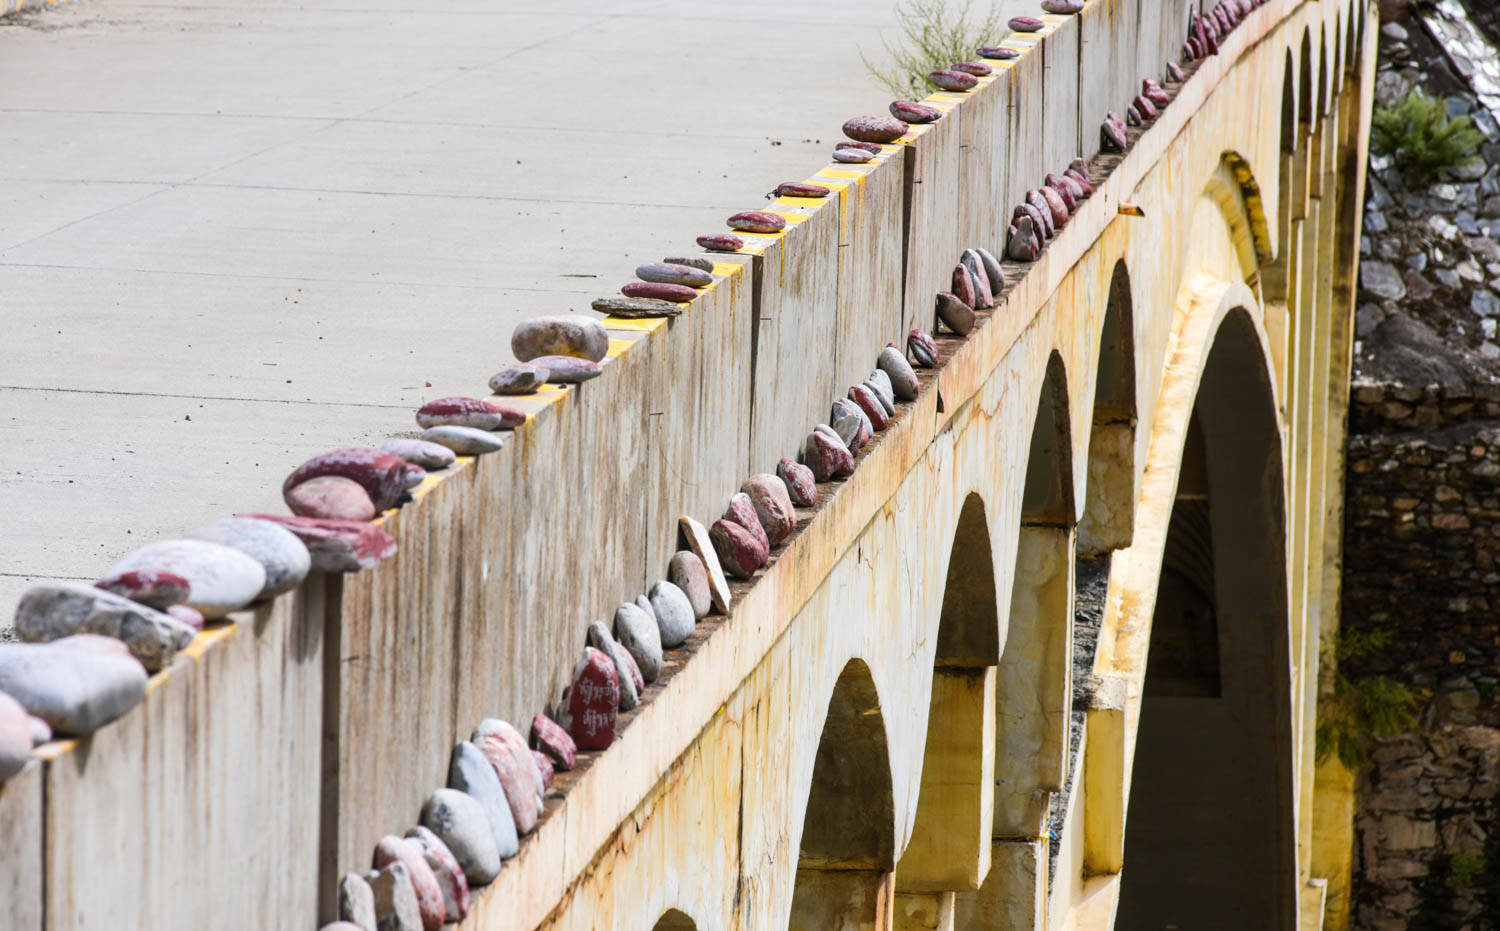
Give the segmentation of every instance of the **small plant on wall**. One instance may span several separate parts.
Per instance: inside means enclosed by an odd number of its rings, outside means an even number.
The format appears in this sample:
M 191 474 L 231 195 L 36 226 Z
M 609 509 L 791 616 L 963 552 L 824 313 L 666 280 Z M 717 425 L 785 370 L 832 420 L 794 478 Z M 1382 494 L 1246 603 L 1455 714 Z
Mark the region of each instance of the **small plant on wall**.
M 926 96 L 933 88 L 927 77 L 929 73 L 973 58 L 977 47 L 992 44 L 1005 34 L 1000 12 L 992 3 L 981 20 L 971 21 L 973 0 L 966 0 L 951 6 L 948 0 L 904 0 L 896 5 L 896 16 L 902 36 L 898 42 L 884 41 L 884 49 L 894 64 L 888 67 L 880 67 L 861 51 L 861 58 L 870 74 L 891 93 L 899 98 L 916 100 Z
M 1377 153 L 1391 156 L 1406 176 L 1419 183 L 1431 181 L 1440 171 L 1457 166 L 1475 157 L 1483 137 L 1466 115 L 1449 119 L 1444 102 L 1427 96 L 1419 89 L 1413 89 L 1401 103 L 1393 107 L 1376 109 L 1372 119 L 1371 146 Z
M 1332 690 L 1319 699 L 1316 750 L 1320 764 L 1334 754 L 1347 769 L 1358 770 L 1368 763 L 1370 745 L 1375 738 L 1395 737 L 1409 729 L 1415 720 L 1421 698 L 1406 685 L 1383 675 L 1354 680 L 1344 674 L 1340 668 L 1334 672 Z M 1339 667 L 1347 660 L 1388 647 L 1392 638 L 1388 629 L 1366 632 L 1347 630 L 1341 632 L 1332 652 Z

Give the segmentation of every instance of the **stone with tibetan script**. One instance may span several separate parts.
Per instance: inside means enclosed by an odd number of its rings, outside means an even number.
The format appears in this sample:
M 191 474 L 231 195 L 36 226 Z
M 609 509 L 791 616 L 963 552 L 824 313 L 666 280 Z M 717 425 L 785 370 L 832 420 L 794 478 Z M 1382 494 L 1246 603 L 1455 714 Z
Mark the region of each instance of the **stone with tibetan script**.
M 456 923 L 463 920 L 469 911 L 470 897 L 467 879 L 457 861 L 445 843 L 427 828 L 418 825 L 406 831 L 406 838 L 416 844 L 429 868 L 435 876 L 443 898 L 445 922 Z
M 558 723 L 565 727 L 580 750 L 605 750 L 613 743 L 620 699 L 619 681 L 614 661 L 604 653 L 587 645 L 572 673 L 572 682 L 564 694 Z
M 329 572 L 352 572 L 373 568 L 379 561 L 395 554 L 397 548 L 395 539 L 372 523 L 260 514 L 251 514 L 242 516 L 275 522 L 290 531 L 307 547 L 314 570 Z
M 710 596 L 714 606 L 720 613 L 728 614 L 731 602 L 731 594 L 721 565 L 707 528 L 695 519 L 687 515 L 679 518 L 679 529 L 686 545 L 703 563 L 708 576 Z
M 365 521 L 373 520 L 376 512 L 373 505 L 363 487 L 352 480 L 338 476 L 320 476 L 297 485 L 283 493 L 284 500 L 291 511 L 297 516 L 327 519 Z
M 668 568 L 668 580 L 682 592 L 688 600 L 695 618 L 706 617 L 712 607 L 712 603 L 707 569 L 695 553 L 689 550 L 680 550 L 673 555 Z
M 433 792 L 422 808 L 420 823 L 443 841 L 460 865 L 471 887 L 489 884 L 500 871 L 501 862 L 490 823 L 480 803 L 470 795 L 454 789 L 442 788 Z
M 777 474 L 785 486 L 791 501 L 798 507 L 811 507 L 816 504 L 817 496 L 815 476 L 809 467 L 784 456 L 779 462 Z
M 364 487 L 377 511 L 383 511 L 396 506 L 405 490 L 405 460 L 393 453 L 381 449 L 359 448 L 348 448 L 325 453 L 308 460 L 288 475 L 283 484 L 283 492 L 313 478 L 325 475 L 336 475 L 354 480 Z
M 544 753 L 562 770 L 571 770 L 576 762 L 577 747 L 572 737 L 560 725 L 544 714 L 538 712 L 533 719 L 530 735 L 530 744 L 532 748 Z
M 446 912 L 442 891 L 434 874 L 423 856 L 419 846 L 405 838 L 388 834 L 376 843 L 373 860 L 374 869 L 381 870 L 398 863 L 406 868 L 415 897 L 423 931 L 438 931 L 444 923 Z
M 501 719 L 489 718 L 482 720 L 471 737 L 471 741 L 489 761 L 495 770 L 510 806 L 518 834 L 525 836 L 534 830 L 541 816 L 543 790 L 541 779 L 525 740 L 513 726 Z
M 246 606 L 258 598 L 266 583 L 266 573 L 262 565 L 241 551 L 219 544 L 199 540 L 177 539 L 150 543 L 128 554 L 108 569 L 107 576 L 141 570 L 167 571 L 189 579 L 190 595 L 186 603 L 202 612 L 207 619 L 216 619 Z
M 486 756 L 470 741 L 460 741 L 454 748 L 450 757 L 447 784 L 448 788 L 464 792 L 481 804 L 491 829 L 498 854 L 503 860 L 515 856 L 519 850 L 518 834 L 510 805 L 495 769 Z
M 674 583 L 661 579 L 652 586 L 650 597 L 661 642 L 664 648 L 673 649 L 681 645 L 693 631 L 697 620 L 694 608 L 686 593 Z
M 274 522 L 243 517 L 226 517 L 203 526 L 187 534 L 186 538 L 219 544 L 237 550 L 261 564 L 267 578 L 259 597 L 263 599 L 276 596 L 294 588 L 304 580 L 311 568 L 311 556 L 306 546 L 292 532 Z

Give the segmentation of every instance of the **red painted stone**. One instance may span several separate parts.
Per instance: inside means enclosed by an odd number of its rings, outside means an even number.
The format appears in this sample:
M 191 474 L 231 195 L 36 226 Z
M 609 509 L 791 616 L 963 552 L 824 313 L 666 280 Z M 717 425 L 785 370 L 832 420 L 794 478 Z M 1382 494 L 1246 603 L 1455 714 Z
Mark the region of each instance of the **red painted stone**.
M 928 74 L 928 80 L 933 84 L 943 90 L 953 92 L 967 91 L 978 84 L 977 78 L 970 74 L 949 69 L 939 69 Z
M 734 252 L 743 247 L 745 241 L 740 237 L 725 233 L 700 235 L 696 239 L 697 244 L 706 250 L 720 252 Z
M 281 525 L 298 537 L 308 549 L 312 560 L 312 568 L 320 571 L 347 572 L 373 568 L 379 561 L 396 554 L 396 542 L 393 537 L 371 523 L 357 521 L 335 520 L 264 514 L 243 514 L 238 516 L 267 520 Z
M 1144 96 L 1159 108 L 1165 107 L 1169 104 L 1171 99 L 1164 89 L 1149 78 L 1143 79 L 1142 96 Z
M 761 526 L 764 530 L 771 545 L 776 545 L 786 540 L 795 531 L 797 518 L 785 484 L 778 476 L 767 473 L 760 473 L 749 476 L 742 485 L 741 492 L 748 497 Z
M 869 420 L 873 429 L 878 432 L 886 429 L 889 424 L 889 418 L 885 411 L 884 407 L 871 389 L 864 385 L 857 385 L 850 388 L 848 396 L 850 400 L 856 404 Z
M 424 405 L 417 411 L 416 418 L 418 425 L 424 429 L 444 425 L 461 426 L 485 430 L 512 429 L 524 422 L 526 416 L 520 410 L 509 405 L 498 404 L 487 400 L 469 397 L 450 397 L 432 401 Z
M 975 307 L 977 303 L 976 287 L 972 277 L 962 264 L 955 267 L 951 275 L 952 287 L 951 293 L 971 309 Z
M 560 721 L 567 729 L 579 750 L 605 750 L 614 742 L 620 689 L 613 661 L 604 653 L 592 647 L 586 647 L 573 672 L 573 682 L 564 693 L 563 700 L 566 720 Z
M 356 481 L 365 489 L 377 511 L 383 511 L 396 505 L 405 490 L 405 460 L 398 455 L 384 450 L 365 448 L 349 448 L 332 451 L 312 458 L 293 471 L 283 483 L 283 493 L 310 479 L 325 475 L 336 475 Z
M 881 154 L 884 150 L 883 146 L 877 142 L 855 141 L 842 141 L 837 144 L 837 148 L 850 148 L 862 150 L 874 154 Z
M 530 750 L 521 736 L 508 722 L 494 718 L 482 721 L 471 737 L 471 741 L 495 769 L 513 816 L 518 834 L 524 836 L 535 829 L 541 813 L 542 782 Z
M 283 492 L 284 501 L 295 516 L 339 520 L 366 521 L 373 519 L 376 513 L 372 502 L 362 486 L 353 480 L 339 476 L 327 475 L 311 479 Z
M 824 482 L 852 474 L 854 467 L 852 454 L 836 435 L 832 436 L 819 430 L 814 430 L 805 440 L 803 452 L 804 463 L 810 468 L 816 481 Z
M 550 788 L 554 780 L 555 773 L 552 760 L 538 750 L 530 750 L 541 778 L 544 790 Z
M 205 622 L 204 615 L 196 609 L 185 604 L 169 605 L 164 611 L 170 616 L 196 630 L 201 630 Z
M 115 573 L 96 582 L 95 587 L 124 597 L 141 604 L 163 610 L 171 606 L 180 604 L 188 599 L 191 593 L 191 584 L 188 579 L 178 574 L 162 570 L 141 569 Z
M 664 300 L 676 303 L 686 303 L 696 299 L 700 293 L 693 288 L 685 285 L 657 282 L 635 281 L 621 286 L 621 293 L 628 297 Z
M 990 66 L 981 62 L 964 61 L 952 64 L 948 70 L 964 73 L 977 77 L 988 76 L 993 72 L 993 68 Z
M 1076 209 L 1078 200 L 1072 181 L 1054 173 L 1047 173 L 1044 187 L 1050 187 L 1062 200 L 1070 216 Z
M 1139 95 L 1133 100 L 1133 105 L 1140 114 L 1143 119 L 1150 119 L 1154 118 L 1159 114 L 1156 105 L 1144 95 Z
M 943 116 L 942 111 L 932 106 L 912 101 L 896 100 L 889 105 L 889 110 L 892 116 L 907 123 L 914 123 L 921 124 L 935 122 Z
M 975 50 L 980 57 L 993 60 L 1012 60 L 1018 58 L 1020 54 L 1019 50 L 1013 49 L 1006 47 L 981 47 Z
M 424 931 L 439 931 L 445 921 L 446 913 L 443 894 L 436 877 L 417 844 L 410 840 L 392 835 L 386 835 L 376 844 L 372 866 L 379 871 L 394 862 L 399 862 L 406 866 L 415 893 Z
M 797 507 L 810 507 L 816 504 L 817 496 L 815 478 L 810 468 L 789 458 L 782 458 L 778 465 L 777 475 L 786 486 L 790 498 Z
M 747 494 L 741 492 L 733 495 L 726 508 L 723 518 L 736 524 L 748 531 L 755 539 L 762 550 L 768 553 L 770 545 L 769 535 L 761 523 L 751 499 Z M 764 558 L 755 568 L 765 564 Z
M 1075 158 L 1064 173 L 1075 181 L 1074 182 L 1082 187 L 1085 199 L 1093 194 L 1093 188 L 1088 176 L 1088 165 L 1082 158 Z
M 728 225 L 735 230 L 766 234 L 773 233 L 783 230 L 786 225 L 786 219 L 776 214 L 762 211 L 743 211 L 732 215 L 727 220 Z
M 1046 240 L 1055 237 L 1056 227 L 1050 205 L 1040 191 L 1034 189 L 1028 191 L 1026 195 L 1027 203 L 1035 208 L 1042 224 L 1041 232 Z
M 558 724 L 544 714 L 538 713 L 533 718 L 530 735 L 530 743 L 531 747 L 544 753 L 562 770 L 571 770 L 576 762 L 577 747 L 571 736 Z
M 1039 192 L 1048 206 L 1055 229 L 1060 229 L 1065 225 L 1070 216 L 1070 212 L 1060 195 L 1052 188 L 1044 185 Z
M 435 876 L 443 894 L 445 907 L 445 922 L 454 923 L 461 921 L 467 915 L 470 904 L 470 891 L 466 876 L 453 854 L 444 842 L 427 828 L 418 826 L 408 830 L 406 839 L 419 847 L 425 860 Z
M 853 117 L 843 124 L 842 130 L 849 139 L 864 143 L 890 143 L 901 137 L 910 129 L 904 121 L 890 117 L 875 115 Z
M 759 567 L 765 564 L 768 557 L 767 549 L 757 537 L 738 523 L 721 518 L 711 525 L 709 535 L 721 565 L 728 574 L 741 579 L 749 579 Z
M 1045 25 L 1043 21 L 1032 17 L 1018 16 L 1010 19 L 1008 22 L 1009 27 L 1016 32 L 1030 33 L 1038 31 Z
M 831 189 L 825 186 L 806 182 L 784 182 L 775 189 L 776 196 L 808 197 L 817 198 L 828 197 L 831 193 Z

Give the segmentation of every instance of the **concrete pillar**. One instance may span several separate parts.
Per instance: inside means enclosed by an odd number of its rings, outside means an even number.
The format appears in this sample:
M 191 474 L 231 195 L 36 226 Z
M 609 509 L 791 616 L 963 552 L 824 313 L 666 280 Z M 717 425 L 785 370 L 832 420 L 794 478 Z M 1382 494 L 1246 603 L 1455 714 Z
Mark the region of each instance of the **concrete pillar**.
M 1084 872 L 1086 876 L 1118 873 L 1123 866 L 1125 814 L 1127 805 L 1125 771 L 1129 744 L 1127 738 L 1127 679 L 1111 675 L 1101 680 L 1086 715 L 1082 786 L 1082 800 L 1084 843 Z
M 942 892 L 937 893 L 897 893 L 895 901 L 894 928 L 898 931 L 954 931 L 955 892 Z
M 978 892 L 960 893 L 955 897 L 953 928 L 957 931 L 998 931 L 1006 929 L 1036 929 L 1045 927 L 1048 869 L 1048 843 L 1045 837 L 996 838 L 992 847 L 990 876 Z
M 891 931 L 894 926 L 894 874 L 878 871 L 798 868 L 788 931 Z

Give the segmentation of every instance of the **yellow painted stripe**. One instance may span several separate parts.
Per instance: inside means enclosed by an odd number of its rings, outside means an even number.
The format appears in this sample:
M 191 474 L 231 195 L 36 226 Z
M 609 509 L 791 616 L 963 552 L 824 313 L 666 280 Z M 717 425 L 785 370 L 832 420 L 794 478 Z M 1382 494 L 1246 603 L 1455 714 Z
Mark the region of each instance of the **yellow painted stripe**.
M 858 181 L 867 176 L 867 172 L 838 168 L 828 167 L 819 171 L 815 177 L 822 179 L 845 179 Z
M 811 218 L 811 214 L 801 213 L 796 213 L 778 210 L 768 210 L 767 212 L 784 218 L 791 224 L 795 225 L 806 221 Z M 822 202 L 820 199 L 820 206 Z
M 634 344 L 633 340 L 618 339 L 611 337 L 609 343 L 609 348 L 605 357 L 611 359 L 617 357 L 628 351 Z
M 713 274 L 720 275 L 735 276 L 743 273 L 745 267 L 739 263 L 723 263 L 715 261 L 713 264 Z
M 827 201 L 827 196 L 800 196 L 784 195 L 777 198 L 774 203 L 788 206 L 814 208 L 823 206 Z
M 648 333 L 653 332 L 667 325 L 667 318 L 658 317 L 654 318 L 624 318 L 609 316 L 602 319 L 603 324 L 609 329 L 633 331 Z

